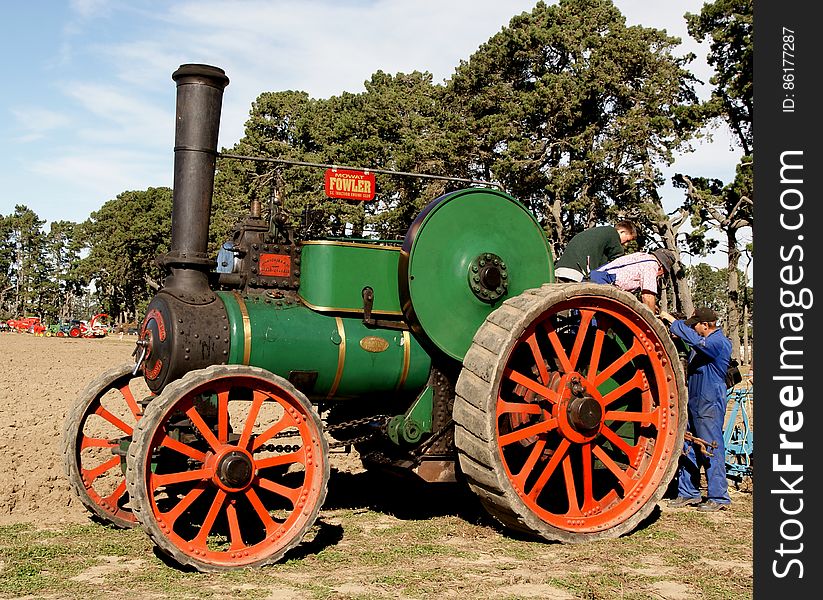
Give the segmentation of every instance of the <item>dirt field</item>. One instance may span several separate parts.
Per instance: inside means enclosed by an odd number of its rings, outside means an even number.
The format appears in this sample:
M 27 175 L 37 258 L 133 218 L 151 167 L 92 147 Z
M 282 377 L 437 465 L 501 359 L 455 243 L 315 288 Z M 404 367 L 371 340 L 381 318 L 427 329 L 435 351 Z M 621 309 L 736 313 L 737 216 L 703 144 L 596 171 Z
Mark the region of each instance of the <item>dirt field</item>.
M 313 540 L 297 549 L 284 563 L 264 568 L 264 578 L 258 573 L 207 575 L 184 572 L 153 555 L 149 539 L 138 529 L 119 531 L 92 522 L 64 479 L 61 450 L 62 423 L 76 396 L 91 379 L 110 367 L 131 362 L 135 338 L 73 339 L 36 337 L 26 334 L 0 333 L 0 534 L 0 597 L 73 598 L 103 591 L 114 597 L 322 598 L 326 599 L 463 597 L 486 598 L 661 598 L 672 600 L 703 598 L 750 598 L 752 593 L 752 493 L 731 488 L 733 507 L 724 513 L 702 514 L 691 509 L 675 510 L 662 505 L 638 531 L 619 539 L 580 545 L 547 544 L 509 536 L 485 516 L 462 491 L 427 496 L 374 483 L 352 455 L 334 455 L 329 495 Z
M 4 450 L 0 454 L 0 524 L 30 520 L 42 523 L 70 523 L 85 522 L 84 508 L 73 498 L 63 473 L 60 437 L 65 416 L 76 397 L 91 379 L 109 367 L 130 361 L 135 338 L 119 341 L 117 337 L 98 339 L 49 338 L 8 332 L 0 334 L 0 446 Z

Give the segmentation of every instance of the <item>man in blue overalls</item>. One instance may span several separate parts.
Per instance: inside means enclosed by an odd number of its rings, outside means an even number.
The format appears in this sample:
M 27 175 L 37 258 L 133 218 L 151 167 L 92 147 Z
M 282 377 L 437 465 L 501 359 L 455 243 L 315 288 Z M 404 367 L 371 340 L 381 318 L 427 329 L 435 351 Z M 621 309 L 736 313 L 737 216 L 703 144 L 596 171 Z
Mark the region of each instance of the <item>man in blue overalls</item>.
M 688 400 L 688 430 L 695 436 L 710 443 L 718 443 L 711 457 L 700 451 L 695 452 L 694 443 L 686 442 L 678 473 L 678 497 L 669 502 L 669 506 L 678 507 L 697 505 L 699 511 L 715 511 L 727 509 L 730 503 L 726 473 L 723 433 L 727 395 L 725 378 L 731 356 L 731 342 L 717 325 L 718 316 L 710 308 L 697 308 L 691 318 L 684 320 L 676 320 L 668 314 L 663 316 L 664 320 L 671 320 L 670 331 L 691 346 L 687 374 Z M 707 500 L 701 503 L 700 482 L 701 468 L 705 468 L 707 483 Z

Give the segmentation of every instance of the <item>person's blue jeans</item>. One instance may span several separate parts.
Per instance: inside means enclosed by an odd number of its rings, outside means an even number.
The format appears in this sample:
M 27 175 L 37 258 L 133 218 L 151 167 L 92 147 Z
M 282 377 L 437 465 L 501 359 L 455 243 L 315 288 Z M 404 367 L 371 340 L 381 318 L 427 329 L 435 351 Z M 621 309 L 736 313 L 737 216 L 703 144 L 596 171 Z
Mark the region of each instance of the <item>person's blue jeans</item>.
M 725 462 L 725 449 L 723 437 L 723 425 L 725 414 L 725 397 L 723 403 L 713 402 L 696 402 L 697 406 L 689 405 L 689 419 L 688 430 L 698 437 L 709 442 L 717 442 L 717 448 L 709 449 L 714 455 L 710 457 L 706 456 L 690 442 L 686 442 L 684 446 L 685 455 L 681 459 L 678 475 L 678 497 L 697 498 L 701 496 L 699 487 L 701 468 L 705 470 L 707 482 L 707 500 L 723 504 L 730 504 Z

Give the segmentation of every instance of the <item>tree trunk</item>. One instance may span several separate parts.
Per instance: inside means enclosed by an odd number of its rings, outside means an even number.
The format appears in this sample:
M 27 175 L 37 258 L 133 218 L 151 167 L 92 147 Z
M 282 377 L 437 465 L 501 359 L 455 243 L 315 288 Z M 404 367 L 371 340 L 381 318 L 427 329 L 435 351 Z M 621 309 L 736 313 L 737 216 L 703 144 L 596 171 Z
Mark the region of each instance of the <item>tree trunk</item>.
M 742 332 L 743 341 L 742 358 L 743 356 L 742 364 L 751 365 L 752 359 L 752 354 L 751 341 L 749 337 L 750 302 L 748 276 L 748 270 L 749 266 L 748 263 L 743 273 L 743 295 L 742 309 L 743 313 L 742 324 L 743 331 Z
M 740 328 L 739 297 L 739 281 L 737 265 L 740 257 L 740 252 L 737 245 L 736 236 L 736 229 L 731 227 L 726 230 L 728 249 L 728 266 L 727 270 L 728 276 L 727 329 L 727 334 L 732 343 L 732 357 L 738 360 L 741 358 L 740 347 Z
M 743 309 L 743 342 L 742 359 L 741 363 L 749 366 L 751 357 L 750 343 L 748 333 L 748 304 L 744 302 Z
M 664 247 L 674 252 L 678 264 L 682 264 L 676 238 L 679 228 L 685 221 L 685 212 L 679 211 L 672 216 L 667 215 L 663 207 L 662 200 L 656 192 L 652 195 L 657 208 L 657 217 L 653 224 L 661 238 Z M 672 273 L 669 279 L 673 285 L 674 297 L 674 303 L 670 307 L 667 296 L 661 292 L 661 308 L 671 312 L 680 312 L 689 317 L 693 311 L 693 302 L 689 285 L 684 273 L 680 269 L 679 272 Z

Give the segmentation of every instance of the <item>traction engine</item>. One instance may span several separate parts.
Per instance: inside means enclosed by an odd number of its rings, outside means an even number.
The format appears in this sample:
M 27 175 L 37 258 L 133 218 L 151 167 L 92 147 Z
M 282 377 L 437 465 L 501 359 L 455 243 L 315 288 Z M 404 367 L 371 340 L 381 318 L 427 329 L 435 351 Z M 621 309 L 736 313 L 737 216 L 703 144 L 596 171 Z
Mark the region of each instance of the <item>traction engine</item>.
M 518 200 L 494 188 L 470 187 L 438 197 L 418 215 L 401 242 L 297 240 L 279 217 L 265 219 L 256 200 L 216 259 L 206 252 L 223 90 L 229 81 L 221 68 L 187 63 L 173 73 L 177 94 L 171 250 L 161 258 L 168 275 L 148 307 L 135 352 L 136 362 L 107 370 L 87 386 L 66 418 L 64 433 L 65 470 L 76 495 L 95 518 L 122 528 L 140 525 L 164 554 L 199 571 L 221 571 L 276 562 L 301 541 L 322 508 L 330 476 L 329 449 L 354 446 L 366 466 L 410 474 L 427 482 L 461 482 L 476 494 L 487 511 L 508 529 L 551 541 L 584 542 L 627 534 L 651 513 L 675 473 L 686 426 L 686 391 L 676 349 L 664 325 L 633 296 L 610 285 L 555 283 L 550 246 L 537 220 Z

